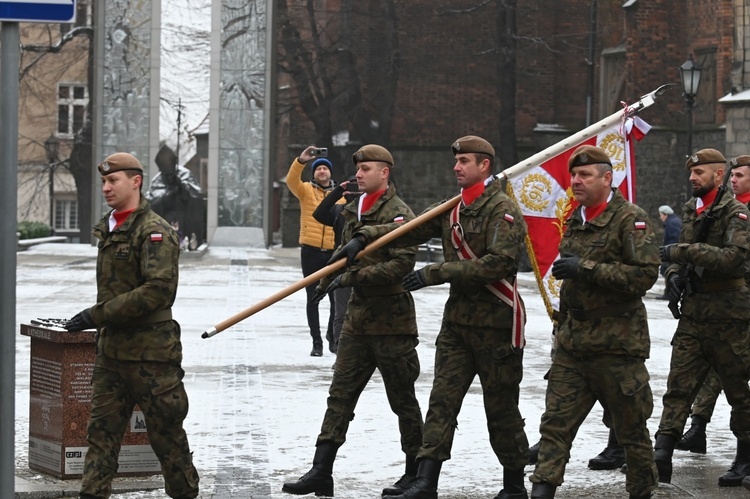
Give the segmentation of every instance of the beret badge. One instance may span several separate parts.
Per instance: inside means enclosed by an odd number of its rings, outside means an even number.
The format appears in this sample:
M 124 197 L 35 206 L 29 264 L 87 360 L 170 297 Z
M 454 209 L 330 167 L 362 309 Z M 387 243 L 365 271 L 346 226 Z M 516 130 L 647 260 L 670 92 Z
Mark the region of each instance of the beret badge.
M 460 144 L 457 140 L 456 142 L 454 142 L 453 146 L 452 146 L 455 151 L 460 151 L 461 147 L 460 148 Z
M 693 163 L 697 163 L 699 160 L 699 158 L 697 154 L 695 154 L 691 156 L 691 160 Z
M 581 153 L 579 156 L 581 162 L 586 163 L 588 162 L 588 155 L 585 153 Z
M 108 162 L 104 161 L 101 165 L 101 167 L 102 171 L 107 172 L 109 171 L 111 167 L 110 166 Z
M 362 151 L 360 150 L 355 153 L 355 157 L 358 162 L 363 160 L 364 155 Z

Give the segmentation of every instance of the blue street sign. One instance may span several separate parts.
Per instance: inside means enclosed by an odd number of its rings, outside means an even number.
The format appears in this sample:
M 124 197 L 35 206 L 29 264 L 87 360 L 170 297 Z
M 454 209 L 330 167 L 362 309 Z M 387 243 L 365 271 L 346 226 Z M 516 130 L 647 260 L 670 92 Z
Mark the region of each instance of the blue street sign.
M 20 0 L 10 1 L 0 0 L 0 21 L 65 23 L 74 21 L 76 12 L 75 0 Z

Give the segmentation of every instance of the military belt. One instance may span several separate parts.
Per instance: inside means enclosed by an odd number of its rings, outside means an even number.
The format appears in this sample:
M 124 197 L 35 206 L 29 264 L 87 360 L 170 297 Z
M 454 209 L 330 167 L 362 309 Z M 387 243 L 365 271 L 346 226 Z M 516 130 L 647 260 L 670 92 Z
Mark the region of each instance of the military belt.
M 621 315 L 625 313 L 636 309 L 642 306 L 642 300 L 639 298 L 629 301 L 588 310 L 580 309 L 571 309 L 567 310 L 567 314 L 574 319 L 580 321 L 586 321 Z
M 745 285 L 745 278 L 736 278 L 734 279 L 715 281 L 693 282 L 693 292 L 704 293 L 735 290 L 740 288 Z
M 378 286 L 356 287 L 354 289 L 357 294 L 362 297 L 367 297 L 386 296 L 399 294 L 406 291 L 400 283 L 390 285 Z
M 318 247 L 305 244 L 301 244 L 301 247 L 304 247 L 315 251 L 326 252 L 333 252 L 333 248 Z
M 172 319 L 172 313 L 171 308 L 169 309 L 156 311 L 128 322 L 124 327 L 140 326 L 145 325 L 168 321 Z

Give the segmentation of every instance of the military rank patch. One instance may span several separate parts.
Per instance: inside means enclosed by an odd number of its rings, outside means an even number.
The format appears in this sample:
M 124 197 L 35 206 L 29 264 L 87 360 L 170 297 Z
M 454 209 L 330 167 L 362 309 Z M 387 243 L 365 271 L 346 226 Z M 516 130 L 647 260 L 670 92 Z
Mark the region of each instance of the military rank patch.
M 748 220 L 748 218 L 747 214 L 743 213 L 738 213 L 738 217 L 743 220 L 746 221 Z
M 400 223 L 404 221 L 404 217 L 402 216 L 398 216 L 394 218 L 393 221 L 394 222 Z
M 647 226 L 645 222 L 643 221 L 636 221 L 634 225 L 636 230 L 645 230 Z
M 514 223 L 514 218 L 511 214 L 507 213 L 504 214 L 504 219 L 510 223 Z
M 162 242 L 163 238 L 163 235 L 160 233 L 151 233 L 150 236 L 150 241 L 153 243 L 158 242 Z

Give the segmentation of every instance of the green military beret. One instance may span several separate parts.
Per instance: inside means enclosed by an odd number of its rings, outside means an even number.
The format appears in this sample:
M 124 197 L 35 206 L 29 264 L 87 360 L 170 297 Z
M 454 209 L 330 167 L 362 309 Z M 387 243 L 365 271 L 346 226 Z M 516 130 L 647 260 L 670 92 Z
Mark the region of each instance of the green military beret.
M 360 162 L 372 161 L 385 162 L 392 166 L 394 163 L 391 153 L 385 148 L 379 145 L 371 144 L 363 146 L 353 154 L 353 161 L 355 165 Z
M 578 166 L 583 166 L 595 164 L 607 164 L 611 166 L 611 160 L 604 150 L 600 147 L 588 145 L 584 145 L 578 147 L 569 158 L 568 163 L 568 167 L 569 171 Z
M 107 175 L 118 171 L 133 170 L 143 173 L 143 168 L 138 160 L 130 154 L 122 152 L 118 152 L 109 156 L 101 163 L 97 167 L 101 175 Z
M 733 167 L 750 166 L 750 155 L 741 155 L 731 160 L 731 166 Z
M 694 166 L 705 164 L 720 163 L 726 163 L 726 159 L 720 151 L 711 148 L 707 148 L 698 151 L 689 157 L 686 163 L 686 167 L 689 171 Z
M 452 144 L 451 148 L 454 155 L 461 153 L 478 153 L 490 155 L 494 160 L 495 154 L 495 150 L 489 142 L 482 138 L 472 135 L 465 136 L 458 139 Z

